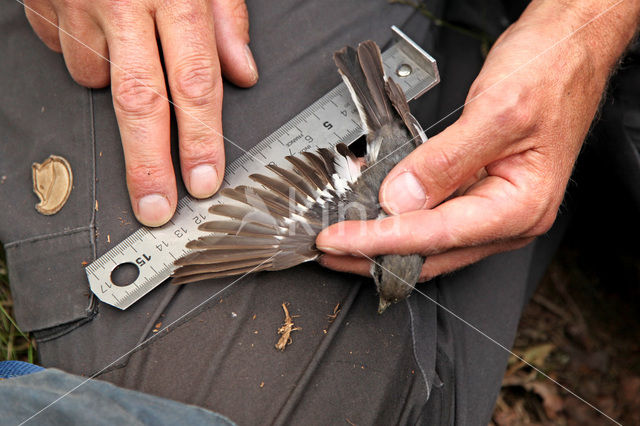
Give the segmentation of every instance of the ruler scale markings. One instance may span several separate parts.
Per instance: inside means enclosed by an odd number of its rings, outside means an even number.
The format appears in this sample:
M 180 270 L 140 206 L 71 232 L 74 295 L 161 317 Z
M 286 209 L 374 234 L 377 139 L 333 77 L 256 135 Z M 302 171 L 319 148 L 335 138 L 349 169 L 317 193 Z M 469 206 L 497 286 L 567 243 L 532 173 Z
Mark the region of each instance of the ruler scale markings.
M 92 291 L 104 302 L 124 310 L 169 277 L 174 268 L 174 260 L 190 252 L 185 247 L 185 242 L 207 233 L 198 230 L 198 215 L 206 216 L 210 205 L 214 202 L 220 202 L 220 197 L 215 196 L 208 200 L 197 200 L 188 196 L 179 200 L 176 214 L 169 224 L 156 229 L 141 228 L 86 267 L 87 275 Z M 341 142 L 348 145 L 363 134 L 358 114 L 346 87 L 343 83 L 333 89 L 253 147 L 244 155 L 227 165 L 227 173 L 222 182 L 228 187 L 252 183 L 248 176 L 250 170 L 262 169 L 265 162 L 281 161 L 287 152 L 299 152 L 323 147 L 330 148 Z M 434 59 L 394 27 L 397 42 L 382 54 L 387 75 L 393 76 L 409 100 L 425 92 L 440 80 Z M 112 261 L 116 265 L 130 263 L 138 266 L 139 275 L 133 283 L 124 287 L 111 284 Z M 408 77 L 398 78 L 395 72 L 401 64 L 408 64 L 413 70 Z

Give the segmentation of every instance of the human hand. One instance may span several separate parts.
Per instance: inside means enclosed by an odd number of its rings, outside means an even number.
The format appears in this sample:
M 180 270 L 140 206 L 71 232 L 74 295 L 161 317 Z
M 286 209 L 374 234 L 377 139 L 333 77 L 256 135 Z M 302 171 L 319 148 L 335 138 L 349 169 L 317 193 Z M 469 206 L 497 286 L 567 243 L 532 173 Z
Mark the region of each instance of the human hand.
M 174 2 L 165 0 L 123 1 L 95 0 L 25 0 L 25 13 L 34 30 L 48 47 L 63 54 L 69 72 L 79 84 L 94 88 L 104 87 L 110 83 L 125 156 L 127 184 L 134 213 L 140 222 L 149 226 L 158 226 L 167 222 L 174 213 L 177 203 L 177 191 L 170 150 L 170 112 L 158 42 L 161 41 L 164 63 L 178 124 L 180 161 L 183 179 L 190 194 L 198 198 L 209 197 L 217 191 L 223 178 L 225 164 L 221 122 L 222 94 L 221 74 L 237 85 L 249 88 L 259 79 L 249 46 L 249 26 L 247 10 L 243 0 L 197 0 Z
M 494 45 L 480 73 L 470 89 L 462 115 L 455 123 L 420 147 L 398 164 L 384 180 L 379 194 L 382 205 L 391 216 L 381 220 L 364 222 L 342 222 L 325 229 L 316 240 L 317 247 L 326 252 L 321 259 L 322 264 L 333 269 L 369 275 L 370 258 L 380 254 L 421 254 L 428 257 L 422 269 L 421 280 L 426 280 L 477 261 L 489 255 L 523 246 L 548 230 L 553 224 L 575 161 L 597 109 L 610 71 L 632 36 L 638 21 L 638 3 L 632 11 L 616 10 L 609 23 L 595 22 L 570 37 L 566 36 L 605 8 L 587 9 L 567 7 L 566 2 L 546 2 L 534 1 L 518 21 L 507 30 Z

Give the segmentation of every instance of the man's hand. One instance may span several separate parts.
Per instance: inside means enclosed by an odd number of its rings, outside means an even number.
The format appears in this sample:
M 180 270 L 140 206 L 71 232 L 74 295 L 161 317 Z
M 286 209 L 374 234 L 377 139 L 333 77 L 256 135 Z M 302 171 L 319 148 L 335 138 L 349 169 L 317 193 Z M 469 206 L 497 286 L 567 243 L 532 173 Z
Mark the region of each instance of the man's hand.
M 217 191 L 223 178 L 225 162 L 221 123 L 222 91 L 221 71 L 233 83 L 247 88 L 257 82 L 258 74 L 249 46 L 247 10 L 243 0 L 197 0 L 179 1 L 157 0 L 123 1 L 97 0 L 25 0 L 26 15 L 35 31 L 49 48 L 62 53 L 72 77 L 81 85 L 97 88 L 111 84 L 114 106 L 120 129 L 126 164 L 127 182 L 134 213 L 140 222 L 149 226 L 158 226 L 167 222 L 174 213 L 177 202 L 176 182 L 170 152 L 170 113 L 158 41 L 161 45 L 166 73 L 178 123 L 181 171 L 187 190 L 196 198 L 209 197 Z
M 317 239 L 317 246 L 326 253 L 320 263 L 333 269 L 369 275 L 370 261 L 363 256 L 418 253 L 427 256 L 421 275 L 422 281 L 453 270 L 495 253 L 521 247 L 547 231 L 553 224 L 575 161 L 594 117 L 611 70 L 631 38 L 638 23 L 640 4 L 631 0 L 616 7 L 572 36 L 567 36 L 613 3 L 609 1 L 567 3 L 534 1 L 518 21 L 507 30 L 494 45 L 481 72 L 471 87 L 463 113 L 453 125 L 421 146 L 396 166 L 385 179 L 380 191 L 381 205 L 393 216 L 377 221 L 339 223 L 323 231 Z

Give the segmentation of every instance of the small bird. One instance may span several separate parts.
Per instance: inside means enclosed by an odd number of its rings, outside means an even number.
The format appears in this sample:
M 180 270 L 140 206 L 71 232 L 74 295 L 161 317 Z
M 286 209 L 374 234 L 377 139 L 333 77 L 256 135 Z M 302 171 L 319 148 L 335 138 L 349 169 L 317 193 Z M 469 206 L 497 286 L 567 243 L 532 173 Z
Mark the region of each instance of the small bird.
M 286 168 L 272 164 L 265 166 L 273 175 L 254 174 L 249 177 L 262 187 L 241 186 L 221 189 L 221 194 L 232 201 L 211 206 L 209 212 L 220 218 L 202 224 L 198 229 L 212 233 L 189 242 L 186 247 L 194 251 L 177 260 L 172 283 L 182 284 L 204 279 L 229 276 L 264 270 L 281 270 L 318 258 L 322 253 L 315 247 L 315 239 L 323 228 L 343 220 L 368 220 L 386 217 L 378 201 L 379 189 L 383 180 L 395 165 L 427 139 L 420 125 L 411 114 L 405 95 L 396 83 L 384 74 L 379 46 L 371 40 L 359 44 L 357 50 L 348 46 L 334 53 L 334 60 L 357 108 L 366 136 L 366 153 L 363 160 L 356 157 L 345 144 L 338 144 L 334 150 L 322 148 L 314 152 L 303 152 L 298 156 L 284 157 L 291 164 Z M 379 314 L 392 304 L 405 299 L 410 295 L 419 277 L 425 257 L 415 255 L 382 255 L 375 258 L 370 269 L 379 294 Z

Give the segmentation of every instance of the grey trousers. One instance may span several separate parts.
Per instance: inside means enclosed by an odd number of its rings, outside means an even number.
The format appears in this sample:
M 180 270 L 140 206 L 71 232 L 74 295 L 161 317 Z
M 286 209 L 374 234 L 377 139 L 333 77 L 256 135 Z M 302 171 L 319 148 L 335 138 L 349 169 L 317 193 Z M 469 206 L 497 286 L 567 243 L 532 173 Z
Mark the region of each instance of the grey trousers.
M 0 6 L 0 192 L 0 240 L 5 244 L 17 319 L 23 330 L 35 332 L 41 364 L 78 374 L 93 375 L 124 387 L 211 409 L 240 424 L 272 423 L 313 424 L 488 424 L 509 353 L 495 343 L 511 346 L 522 310 L 553 253 L 561 233 L 564 214 L 551 232 L 523 249 L 490 257 L 458 272 L 418 286 L 428 297 L 416 294 L 381 315 L 376 314 L 377 299 L 371 280 L 327 270 L 310 263 L 285 271 L 250 275 L 216 296 L 231 280 L 211 280 L 178 289 L 165 283 L 125 312 L 100 303 L 90 292 L 83 267 L 137 229 L 126 192 L 123 157 L 109 89 L 91 90 L 76 85 L 67 74 L 62 57 L 46 48 L 32 32 L 18 3 L 6 0 Z M 223 109 L 225 135 L 248 149 L 341 81 L 330 58 L 334 49 L 370 38 L 383 45 L 390 40 L 390 25 L 398 25 L 439 59 L 442 85 L 411 105 L 425 128 L 463 103 L 467 90 L 483 62 L 477 41 L 453 33 L 446 35 L 410 7 L 389 4 L 384 0 L 331 0 L 310 2 L 283 0 L 276 2 L 250 1 L 252 48 L 261 72 L 258 86 L 245 91 L 226 84 Z M 67 205 L 54 216 L 42 216 L 34 210 L 36 200 L 31 187 L 31 163 L 44 160 L 52 153 L 68 158 L 76 180 Z M 284 301 L 288 303 L 299 329 L 284 353 L 274 349 Z M 227 145 L 228 162 L 238 158 L 243 151 Z M 331 324 L 327 316 L 339 302 L 342 310 Z M 168 324 L 176 323 L 153 338 L 156 323 Z M 444 5 L 433 4 L 433 11 L 442 14 Z

